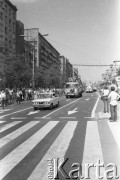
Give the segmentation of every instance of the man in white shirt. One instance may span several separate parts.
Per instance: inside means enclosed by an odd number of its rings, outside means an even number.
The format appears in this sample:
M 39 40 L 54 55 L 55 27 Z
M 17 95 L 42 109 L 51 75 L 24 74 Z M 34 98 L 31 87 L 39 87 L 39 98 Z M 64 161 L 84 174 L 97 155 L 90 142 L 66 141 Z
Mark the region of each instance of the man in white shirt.
M 117 121 L 117 102 L 120 97 L 120 95 L 116 92 L 115 91 L 115 87 L 113 86 L 111 86 L 111 91 L 108 97 L 108 98 L 110 101 L 110 107 L 111 117 L 111 121 Z
M 1 103 L 4 110 L 5 105 L 6 95 L 6 94 L 4 90 L 2 90 L 1 93 Z
M 108 101 L 109 90 L 107 86 L 105 86 L 102 92 L 102 96 L 104 105 L 104 113 L 108 112 L 109 114 L 109 99 Z

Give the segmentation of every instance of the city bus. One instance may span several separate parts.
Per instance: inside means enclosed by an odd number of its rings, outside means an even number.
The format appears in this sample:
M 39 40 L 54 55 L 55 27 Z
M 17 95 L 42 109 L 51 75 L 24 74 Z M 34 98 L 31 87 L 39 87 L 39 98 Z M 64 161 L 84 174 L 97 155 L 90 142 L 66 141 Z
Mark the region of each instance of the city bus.
M 65 94 L 66 98 L 73 97 L 82 97 L 83 90 L 83 86 L 81 81 L 75 80 L 77 81 L 71 81 L 66 83 L 65 86 Z

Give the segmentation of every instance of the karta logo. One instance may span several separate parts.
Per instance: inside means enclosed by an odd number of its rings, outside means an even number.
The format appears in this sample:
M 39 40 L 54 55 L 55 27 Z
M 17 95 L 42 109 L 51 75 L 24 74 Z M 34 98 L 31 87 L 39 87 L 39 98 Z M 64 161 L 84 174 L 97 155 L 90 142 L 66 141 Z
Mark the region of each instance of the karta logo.
M 94 172 L 94 177 L 97 179 L 104 179 L 102 178 L 109 179 L 117 179 L 120 177 L 117 174 L 117 167 L 114 163 L 110 163 L 105 167 L 103 163 L 102 164 L 98 158 L 98 161 L 95 163 L 86 163 L 82 165 L 78 163 L 73 163 L 70 168 L 71 168 L 69 172 L 66 171 L 67 167 L 69 159 L 69 158 L 64 159 L 64 158 L 61 159 L 57 158 L 53 158 L 48 160 L 48 179 L 60 179 L 61 176 L 64 180 L 67 179 L 79 179 L 77 180 L 84 179 L 91 179 L 90 174 L 91 174 L 90 171 Z

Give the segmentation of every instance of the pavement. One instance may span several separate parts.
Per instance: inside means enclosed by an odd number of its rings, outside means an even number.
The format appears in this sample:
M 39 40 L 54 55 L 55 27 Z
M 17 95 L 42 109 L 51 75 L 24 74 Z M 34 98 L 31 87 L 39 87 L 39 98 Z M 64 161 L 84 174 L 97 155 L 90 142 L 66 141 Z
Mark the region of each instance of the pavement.
M 105 113 L 103 111 L 98 112 L 98 119 L 106 119 L 109 120 L 110 117 L 110 113 Z M 117 118 L 117 122 L 119 122 L 120 123 L 120 102 L 119 101 L 117 106 L 117 116 L 119 117 Z M 101 103 L 100 101 L 99 103 Z M 101 101 L 101 100 L 100 100 Z

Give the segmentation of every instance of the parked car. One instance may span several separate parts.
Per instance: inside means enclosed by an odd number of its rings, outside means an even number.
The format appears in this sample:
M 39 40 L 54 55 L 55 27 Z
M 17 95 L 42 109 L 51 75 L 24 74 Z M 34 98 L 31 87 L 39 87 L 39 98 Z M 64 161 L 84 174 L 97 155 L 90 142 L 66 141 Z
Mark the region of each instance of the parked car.
M 33 106 L 34 110 L 36 110 L 42 108 L 46 108 L 53 109 L 54 107 L 58 107 L 60 102 L 60 97 L 58 96 L 54 93 L 44 92 L 46 93 L 39 93 L 38 97 L 36 97 L 38 98 L 32 101 L 33 102 Z

